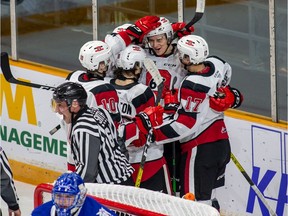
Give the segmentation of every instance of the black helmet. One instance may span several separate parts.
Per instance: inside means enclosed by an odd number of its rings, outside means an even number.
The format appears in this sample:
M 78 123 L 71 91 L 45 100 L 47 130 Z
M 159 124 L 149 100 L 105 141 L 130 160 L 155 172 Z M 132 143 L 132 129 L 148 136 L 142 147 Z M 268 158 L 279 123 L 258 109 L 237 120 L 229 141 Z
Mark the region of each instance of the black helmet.
M 57 87 L 54 91 L 53 94 L 53 100 L 57 101 L 55 102 L 60 102 L 65 101 L 67 102 L 67 106 L 70 107 L 72 103 L 72 101 L 76 99 L 78 102 L 80 106 L 82 106 L 86 104 L 87 96 L 86 90 L 83 87 L 83 86 L 77 83 L 71 82 L 65 82 Z

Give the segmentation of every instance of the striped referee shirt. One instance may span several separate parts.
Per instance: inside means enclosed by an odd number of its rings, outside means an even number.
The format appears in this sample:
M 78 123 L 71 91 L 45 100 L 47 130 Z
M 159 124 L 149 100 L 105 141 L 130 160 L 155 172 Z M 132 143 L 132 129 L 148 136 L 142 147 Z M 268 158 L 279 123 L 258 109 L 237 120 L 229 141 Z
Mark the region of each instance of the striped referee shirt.
M 72 121 L 72 126 L 70 136 L 72 153 L 75 163 L 76 171 L 84 180 L 84 182 L 99 183 L 121 183 L 127 180 L 132 174 L 134 170 L 123 153 L 121 151 L 117 139 L 117 135 L 115 126 L 111 117 L 107 111 L 101 108 L 89 108 L 87 106 L 76 114 Z
M 0 145 L 0 172 L 1 178 L 0 183 L 0 193 L 2 198 L 7 204 L 9 208 L 15 211 L 19 209 L 19 203 L 18 205 L 19 199 L 17 195 L 16 190 L 13 179 L 13 175 L 10 167 L 8 159 L 4 151 Z

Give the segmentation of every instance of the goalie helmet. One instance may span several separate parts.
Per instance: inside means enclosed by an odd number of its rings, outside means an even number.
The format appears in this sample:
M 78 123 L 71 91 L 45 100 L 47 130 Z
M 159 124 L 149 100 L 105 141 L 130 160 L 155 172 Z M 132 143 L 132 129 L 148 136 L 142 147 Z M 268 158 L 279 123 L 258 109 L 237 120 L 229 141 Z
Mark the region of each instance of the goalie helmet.
M 143 62 L 146 56 L 146 54 L 145 52 L 140 46 L 136 45 L 129 45 L 129 46 L 124 49 L 126 50 L 121 51 L 117 58 L 116 64 L 118 68 L 120 68 L 124 70 L 133 70 L 137 65 L 139 68 L 143 68 Z
M 65 173 L 60 176 L 56 181 L 53 187 L 52 192 L 52 199 L 53 203 L 56 207 L 57 215 L 62 216 L 71 215 L 79 209 L 84 203 L 86 196 L 87 190 L 85 187 L 83 179 L 77 174 L 72 172 L 70 173 Z
M 83 67 L 87 69 L 89 71 L 93 71 L 98 70 L 99 66 L 99 64 L 103 62 L 105 66 L 109 67 L 111 63 L 112 52 L 110 46 L 104 42 L 102 41 L 89 41 L 82 46 L 79 53 L 79 60 Z
M 161 24 L 159 27 L 154 30 L 150 31 L 146 36 L 146 38 L 158 35 L 165 34 L 166 34 L 167 39 L 170 43 L 171 42 L 173 34 L 173 31 L 172 26 L 170 22 L 167 18 L 163 17 L 160 17 L 160 20 L 159 20 Z
M 178 41 L 177 46 L 180 56 L 180 57 L 182 60 L 186 54 L 188 56 L 191 63 L 193 64 L 197 64 L 201 63 L 205 61 L 209 54 L 209 50 L 207 42 L 201 37 L 200 36 L 192 35 L 188 35 L 183 37 Z
M 84 106 L 86 104 L 87 98 L 87 93 L 83 86 L 77 83 L 71 82 L 65 82 L 57 87 L 54 91 L 53 94 L 53 101 L 55 101 L 57 103 L 64 101 L 68 102 L 67 103 L 67 105 L 69 108 L 72 104 L 73 100 L 77 100 L 80 106 Z

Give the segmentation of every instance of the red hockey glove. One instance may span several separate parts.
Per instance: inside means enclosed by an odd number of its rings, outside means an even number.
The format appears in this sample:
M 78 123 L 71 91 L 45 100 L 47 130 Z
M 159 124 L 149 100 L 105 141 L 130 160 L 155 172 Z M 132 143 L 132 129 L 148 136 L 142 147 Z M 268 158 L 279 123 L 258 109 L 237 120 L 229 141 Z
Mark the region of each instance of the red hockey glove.
M 140 131 L 146 135 L 149 133 L 149 130 L 156 126 L 161 125 L 163 122 L 163 114 L 164 110 L 163 107 L 159 106 L 155 106 L 157 107 L 148 107 L 141 112 L 135 116 L 135 121 Z
M 142 43 L 144 36 L 152 30 L 153 30 L 160 26 L 161 24 L 159 21 L 160 18 L 157 16 L 146 16 L 142 18 L 141 18 L 135 22 L 135 25 L 132 25 L 127 28 L 126 31 L 128 34 L 136 38 L 137 42 Z
M 178 108 L 179 104 L 180 104 L 178 100 L 178 89 L 173 90 L 175 91 L 169 90 L 171 91 L 166 91 L 164 97 L 164 112 L 168 114 L 174 114 Z
M 236 108 L 240 106 L 243 100 L 243 98 L 241 94 L 237 89 L 226 86 L 228 87 L 223 87 L 218 89 L 214 97 L 210 97 L 210 101 L 209 101 L 211 109 L 218 111 L 218 112 L 222 112 L 228 109 L 229 108 Z
M 140 131 L 139 134 L 139 139 L 134 141 L 133 142 L 132 144 L 136 147 L 143 147 L 141 146 L 145 145 L 147 139 L 146 138 L 145 134 Z
M 185 30 L 186 23 L 184 22 L 175 22 L 177 23 L 172 23 L 172 28 L 174 33 L 176 33 L 176 34 L 179 39 L 186 35 L 190 35 L 192 31 L 193 33 L 194 31 L 194 27 L 192 26 L 187 30 L 186 28 Z

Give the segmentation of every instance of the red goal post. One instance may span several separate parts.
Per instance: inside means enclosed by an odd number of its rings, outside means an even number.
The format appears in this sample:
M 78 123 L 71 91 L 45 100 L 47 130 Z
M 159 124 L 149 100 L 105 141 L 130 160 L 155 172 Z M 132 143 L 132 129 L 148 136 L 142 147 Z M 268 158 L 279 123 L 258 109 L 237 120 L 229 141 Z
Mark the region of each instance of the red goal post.
M 165 194 L 145 189 L 130 186 L 126 186 L 110 184 L 85 183 L 85 185 L 88 190 L 87 194 L 103 205 L 119 213 L 124 213 L 125 215 L 152 216 L 177 215 L 194 216 L 218 216 L 220 215 L 218 211 L 212 207 L 205 204 L 199 203 Z M 49 200 L 51 200 L 51 193 L 53 186 L 52 184 L 42 183 L 37 186 L 34 191 L 34 209 L 48 200 L 44 200 L 44 193 L 50 194 Z

